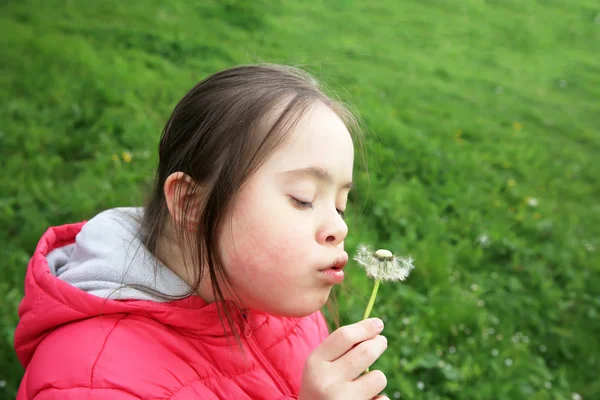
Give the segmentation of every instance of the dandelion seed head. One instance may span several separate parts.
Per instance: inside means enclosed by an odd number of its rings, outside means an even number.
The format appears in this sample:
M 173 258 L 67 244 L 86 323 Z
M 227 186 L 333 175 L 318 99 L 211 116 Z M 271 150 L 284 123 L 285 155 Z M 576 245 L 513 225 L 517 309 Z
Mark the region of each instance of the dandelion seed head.
M 395 256 L 388 250 L 384 249 L 380 249 L 373 253 L 366 245 L 360 245 L 354 258 L 365 270 L 367 275 L 372 278 L 384 281 L 402 281 L 406 279 L 414 267 L 413 263 L 414 259 L 411 257 L 399 257 Z

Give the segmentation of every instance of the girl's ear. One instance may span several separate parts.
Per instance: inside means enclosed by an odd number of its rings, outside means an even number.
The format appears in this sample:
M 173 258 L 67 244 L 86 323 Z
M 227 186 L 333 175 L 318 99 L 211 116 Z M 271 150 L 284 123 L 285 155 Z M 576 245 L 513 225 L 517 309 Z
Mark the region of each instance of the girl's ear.
M 191 177 L 182 172 L 173 172 L 166 180 L 163 188 L 167 206 L 175 224 L 187 230 L 192 230 L 196 229 L 201 213 L 202 198 L 201 191 L 202 187 L 195 182 Z

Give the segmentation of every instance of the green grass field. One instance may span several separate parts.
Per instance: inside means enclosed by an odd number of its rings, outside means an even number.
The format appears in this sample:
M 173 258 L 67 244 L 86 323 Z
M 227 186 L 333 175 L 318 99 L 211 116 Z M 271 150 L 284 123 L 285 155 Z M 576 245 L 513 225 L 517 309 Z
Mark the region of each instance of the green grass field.
M 13 353 L 12 342 L 27 261 L 46 227 L 81 220 L 109 207 L 139 204 L 156 165 L 155 150 L 161 130 L 176 102 L 199 80 L 220 69 L 242 63 L 279 62 L 307 68 L 358 109 L 368 129 L 367 152 L 369 175 L 357 165 L 349 222 L 348 252 L 362 242 L 414 256 L 416 269 L 406 283 L 383 285 L 373 313 L 385 319 L 390 348 L 375 367 L 386 371 L 389 382 L 386 392 L 391 399 L 600 399 L 600 239 L 600 6 L 596 0 L 544 0 L 268 1 L 126 1 L 0 1 L 0 243 L 0 398 L 13 399 L 23 371 Z M 339 293 L 342 323 L 360 319 L 372 285 L 352 263 L 346 288 Z

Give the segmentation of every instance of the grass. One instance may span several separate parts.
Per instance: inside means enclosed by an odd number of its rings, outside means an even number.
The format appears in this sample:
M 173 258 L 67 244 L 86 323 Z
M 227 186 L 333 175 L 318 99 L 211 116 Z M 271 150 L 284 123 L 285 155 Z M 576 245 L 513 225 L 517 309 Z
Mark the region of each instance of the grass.
M 405 284 L 382 284 L 373 313 L 385 319 L 390 348 L 375 366 L 387 372 L 389 398 L 428 399 L 551 399 L 600 398 L 600 289 L 600 131 L 600 8 L 595 0 L 448 1 L 420 0 L 367 2 L 347 0 L 301 2 L 237 1 L 145 1 L 144 6 L 124 1 L 87 2 L 82 1 L 0 1 L 0 170 L 0 256 L 3 261 L 0 281 L 0 398 L 14 398 L 23 371 L 12 351 L 12 341 L 28 258 L 46 227 L 85 219 L 109 207 L 139 204 L 155 166 L 158 135 L 173 106 L 194 83 L 219 69 L 242 63 L 265 61 L 299 65 L 314 73 L 359 110 L 369 131 L 367 153 L 369 174 L 358 167 L 349 220 L 348 250 L 363 242 L 414 256 L 417 268 Z M 342 322 L 360 320 L 372 286 L 355 264 L 349 267 L 350 283 L 339 293 Z

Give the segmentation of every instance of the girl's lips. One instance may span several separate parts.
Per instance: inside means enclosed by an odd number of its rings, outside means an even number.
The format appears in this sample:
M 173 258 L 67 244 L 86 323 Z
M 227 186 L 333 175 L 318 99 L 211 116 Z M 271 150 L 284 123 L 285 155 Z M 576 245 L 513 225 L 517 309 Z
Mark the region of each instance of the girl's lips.
M 332 262 L 329 267 L 325 269 L 320 271 L 323 276 L 333 284 L 338 284 L 343 282 L 345 275 L 343 269 L 346 265 L 348 261 L 348 256 L 345 252 L 337 258 Z
M 327 280 L 333 284 L 339 284 L 343 282 L 345 275 L 343 270 L 341 269 L 330 268 L 319 272 L 327 279 Z

